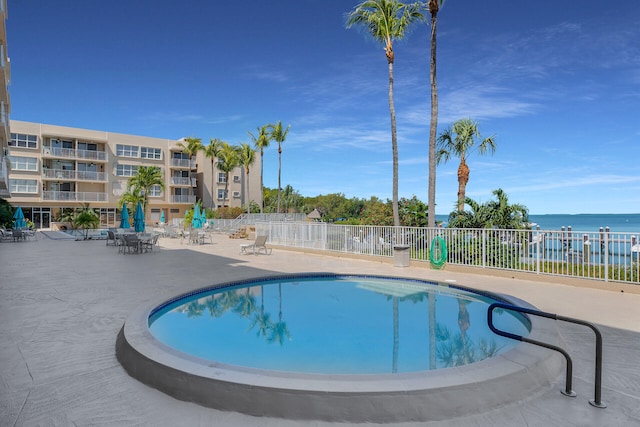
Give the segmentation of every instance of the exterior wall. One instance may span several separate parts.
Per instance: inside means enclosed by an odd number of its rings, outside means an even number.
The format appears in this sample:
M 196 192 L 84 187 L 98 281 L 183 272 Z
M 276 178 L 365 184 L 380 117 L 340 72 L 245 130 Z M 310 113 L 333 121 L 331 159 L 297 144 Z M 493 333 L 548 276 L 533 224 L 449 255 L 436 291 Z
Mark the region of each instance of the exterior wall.
M 7 48 L 6 31 L 7 7 L 6 0 L 0 0 L 0 197 L 7 198 L 11 196 L 9 191 L 8 180 L 9 163 L 8 154 L 8 142 L 10 138 L 9 122 L 10 104 L 10 98 L 8 88 L 10 81 L 10 62 Z
M 263 196 L 260 187 L 260 163 L 257 155 L 256 160 L 250 168 L 249 179 L 249 197 L 247 197 L 247 178 L 243 167 L 236 167 L 229 175 L 228 193 L 226 198 L 219 197 L 220 192 L 224 193 L 225 185 L 224 178 L 214 162 L 213 173 L 212 170 L 211 159 L 204 156 L 204 153 L 200 152 L 197 156 L 197 160 L 199 180 L 199 186 L 202 190 L 202 194 L 203 206 L 210 208 L 211 206 L 219 207 L 228 206 L 233 207 L 242 206 L 246 208 L 249 199 L 261 206 Z
M 11 133 L 16 136 L 27 135 L 30 139 L 24 144 L 18 139 L 9 142 L 9 152 L 16 166 L 9 171 L 9 188 L 12 194 L 11 202 L 13 206 L 21 205 L 27 216 L 33 216 L 37 227 L 48 227 L 48 223 L 59 214 L 61 208 L 79 208 L 88 203 L 91 207 L 101 209 L 102 226 L 115 225 L 119 222 L 119 200 L 127 188 L 128 175 L 134 173 L 137 166 L 157 166 L 162 170 L 165 180 L 165 189 L 159 195 L 150 195 L 147 216 L 147 224 L 157 223 L 163 210 L 167 222 L 183 217 L 186 211 L 198 200 L 202 200 L 205 207 L 211 207 L 211 162 L 200 153 L 195 159 L 187 159 L 182 153 L 178 140 L 155 138 L 11 120 Z M 231 196 L 225 205 L 241 206 L 245 199 L 242 186 L 242 176 L 239 170 L 231 174 L 229 192 Z M 221 206 L 224 200 L 217 200 L 217 182 L 213 191 L 217 206 Z M 232 182 L 237 174 L 240 182 Z M 256 194 L 259 184 L 255 184 Z M 259 164 L 257 173 L 259 181 Z M 118 151 L 119 146 L 125 149 Z

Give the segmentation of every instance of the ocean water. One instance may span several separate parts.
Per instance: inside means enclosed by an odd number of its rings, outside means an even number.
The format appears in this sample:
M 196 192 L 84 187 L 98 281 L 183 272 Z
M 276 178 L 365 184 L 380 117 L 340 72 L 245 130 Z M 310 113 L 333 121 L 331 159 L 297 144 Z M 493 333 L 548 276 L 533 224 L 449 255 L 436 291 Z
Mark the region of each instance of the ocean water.
M 640 213 L 634 214 L 557 214 L 535 215 L 529 215 L 530 222 L 539 225 L 541 230 L 559 230 L 563 227 L 571 226 L 573 231 L 598 232 L 600 227 L 604 228 L 609 227 L 611 232 L 623 233 L 627 232 L 640 234 Z M 447 215 L 437 215 L 437 220 L 447 222 Z

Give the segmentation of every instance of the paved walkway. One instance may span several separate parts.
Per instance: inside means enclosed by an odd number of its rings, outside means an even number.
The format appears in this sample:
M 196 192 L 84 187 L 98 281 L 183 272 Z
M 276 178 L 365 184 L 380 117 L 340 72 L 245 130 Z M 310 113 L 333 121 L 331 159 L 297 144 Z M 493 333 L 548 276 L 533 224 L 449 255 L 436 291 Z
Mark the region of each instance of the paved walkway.
M 207 286 L 212 283 L 259 276 L 269 273 L 320 272 L 385 274 L 440 280 L 454 280 L 460 284 L 513 295 L 528 301 L 542 310 L 596 322 L 603 333 L 605 346 L 602 400 L 609 406 L 605 409 L 592 408 L 586 401 L 593 398 L 594 380 L 593 333 L 586 328 L 559 324 L 560 331 L 574 360 L 574 389 L 579 397 L 567 398 L 558 393 L 564 386 L 563 375 L 553 386 L 522 402 L 485 411 L 474 416 L 440 422 L 395 424 L 402 427 L 415 426 L 621 426 L 640 425 L 640 294 L 620 291 L 617 285 L 611 284 L 612 290 L 597 290 L 555 283 L 547 283 L 419 268 L 396 268 L 389 263 L 300 253 L 276 248 L 270 256 L 239 255 L 239 246 L 246 241 L 232 240 L 223 235 L 214 235 L 213 244 L 189 246 L 176 239 L 160 239 L 160 249 L 144 255 L 122 255 L 103 241 L 52 240 L 40 234 L 37 241 L 0 244 L 0 426 L 284 426 L 327 426 L 336 424 L 260 418 L 214 410 L 176 400 L 129 377 L 115 358 L 115 338 L 129 314 L 137 307 L 161 295 L 172 296 L 190 289 Z

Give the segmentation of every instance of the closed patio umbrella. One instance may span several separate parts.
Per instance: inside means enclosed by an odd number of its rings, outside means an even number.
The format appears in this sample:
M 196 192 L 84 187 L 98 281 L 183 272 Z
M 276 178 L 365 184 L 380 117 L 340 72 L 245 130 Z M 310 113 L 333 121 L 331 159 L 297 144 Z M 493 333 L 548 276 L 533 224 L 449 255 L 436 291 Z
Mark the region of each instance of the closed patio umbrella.
M 139 233 L 145 231 L 145 222 L 144 211 L 142 207 L 142 205 L 140 201 L 138 201 L 134 215 L 134 227 L 135 231 Z
M 15 213 L 14 214 L 13 219 L 14 217 L 14 227 L 18 229 L 26 228 L 27 227 L 23 211 L 22 210 L 21 206 L 18 206 Z
M 122 212 L 121 213 L 121 217 L 120 228 L 124 229 L 128 229 L 130 228 L 129 215 L 128 210 L 126 204 L 123 204 Z
M 202 218 L 199 207 L 197 204 L 194 207 L 194 212 L 191 224 L 193 228 L 197 229 L 202 228 L 202 222 L 203 224 Z
M 161 212 L 160 221 L 159 219 L 160 224 L 165 224 L 166 220 L 165 222 L 165 214 L 163 209 Z

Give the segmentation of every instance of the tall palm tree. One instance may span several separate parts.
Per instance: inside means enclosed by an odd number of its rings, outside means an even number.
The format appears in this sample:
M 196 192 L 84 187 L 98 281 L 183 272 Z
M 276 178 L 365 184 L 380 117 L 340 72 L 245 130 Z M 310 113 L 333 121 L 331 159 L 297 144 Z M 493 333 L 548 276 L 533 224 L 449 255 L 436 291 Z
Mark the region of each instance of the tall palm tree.
M 277 213 L 280 213 L 280 203 L 281 181 L 281 164 L 282 144 L 285 140 L 289 131 L 291 126 L 289 124 L 285 130 L 280 120 L 275 125 L 273 124 L 269 125 L 269 133 L 270 137 L 278 143 L 278 190 L 277 209 Z
M 149 197 L 152 187 L 159 186 L 163 191 L 165 187 L 165 181 L 161 169 L 156 166 L 147 167 L 141 166 L 137 168 L 136 174 L 130 177 L 127 182 L 128 193 L 122 196 L 121 200 L 124 202 L 130 202 L 134 205 L 138 200 L 142 202 L 144 214 L 146 218 Z
M 492 155 L 496 147 L 494 135 L 481 140 L 477 122 L 473 121 L 469 118 L 465 118 L 454 122 L 452 127 L 447 128 L 438 138 L 438 150 L 436 154 L 436 163 L 447 162 L 453 155 L 460 158 L 460 162 L 458 170 L 458 211 L 462 212 L 464 208 L 466 186 L 468 182 L 470 171 L 466 159 L 473 149 L 477 148 L 479 154 L 484 155 L 488 150 Z
M 225 185 L 224 198 L 223 205 L 228 198 L 228 194 L 229 176 L 230 172 L 239 165 L 239 153 L 237 148 L 225 142 L 222 145 L 218 158 L 218 168 L 221 172 L 225 173 Z
M 246 188 L 247 212 L 250 215 L 251 203 L 249 188 L 249 180 L 250 166 L 255 162 L 256 152 L 249 144 L 242 143 L 239 148 L 239 161 L 240 165 L 244 168 L 245 172 Z
M 257 134 L 254 136 L 250 131 L 248 133 L 252 140 L 255 148 L 260 150 L 260 187 L 261 195 L 265 194 L 264 193 L 263 177 L 264 165 L 263 158 L 264 160 L 264 149 L 268 147 L 271 141 L 271 136 L 267 129 L 269 129 L 268 125 L 264 125 L 261 127 L 257 127 Z M 261 197 L 262 202 L 260 205 L 260 213 L 263 213 L 264 205 L 264 197 Z
M 400 226 L 398 203 L 398 156 L 395 109 L 393 98 L 393 84 L 394 80 L 393 71 L 394 58 L 393 41 L 402 39 L 410 25 L 414 22 L 425 20 L 424 16 L 421 12 L 422 4 L 418 2 L 407 5 L 396 0 L 369 0 L 361 3 L 347 15 L 347 28 L 357 25 L 364 27 L 371 37 L 384 45 L 386 58 L 388 63 L 389 81 L 388 97 L 390 109 L 393 165 L 393 190 L 392 201 L 394 225 Z
M 431 98 L 431 113 L 429 143 L 429 156 L 428 201 L 428 227 L 435 228 L 435 215 L 436 174 L 436 139 L 438 119 L 438 100 L 436 74 L 436 46 L 437 24 L 437 15 L 441 6 L 442 6 L 445 0 L 428 0 L 427 7 L 431 16 L 430 60 L 430 76 Z
M 224 143 L 222 140 L 215 138 L 211 138 L 209 144 L 204 149 L 204 153 L 205 157 L 209 158 L 211 162 L 211 209 L 214 209 L 215 205 L 215 201 L 214 190 L 215 186 L 214 182 L 215 178 L 215 162 L 218 157 Z

